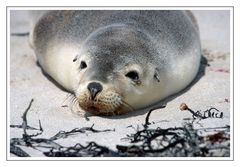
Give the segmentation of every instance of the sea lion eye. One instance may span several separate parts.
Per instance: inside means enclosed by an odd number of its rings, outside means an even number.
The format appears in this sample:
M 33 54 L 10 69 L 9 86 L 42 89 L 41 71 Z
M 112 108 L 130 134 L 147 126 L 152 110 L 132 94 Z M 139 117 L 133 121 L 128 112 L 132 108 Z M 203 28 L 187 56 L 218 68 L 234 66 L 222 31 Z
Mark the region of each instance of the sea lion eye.
M 139 81 L 139 76 L 137 72 L 135 71 L 132 71 L 128 72 L 125 76 L 131 79 L 136 82 L 137 81 Z
M 81 61 L 80 65 L 80 69 L 83 69 L 87 67 L 87 65 L 85 61 Z

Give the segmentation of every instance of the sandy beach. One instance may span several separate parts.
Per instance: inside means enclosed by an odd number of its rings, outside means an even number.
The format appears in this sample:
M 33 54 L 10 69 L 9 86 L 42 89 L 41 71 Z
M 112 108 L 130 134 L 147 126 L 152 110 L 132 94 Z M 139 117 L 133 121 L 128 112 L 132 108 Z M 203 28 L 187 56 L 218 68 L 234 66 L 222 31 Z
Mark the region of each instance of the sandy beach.
M 131 145 L 128 140 L 124 140 L 128 134 L 132 134 L 136 132 L 137 128 L 143 128 L 149 108 L 134 112 L 126 115 L 107 117 L 102 117 L 90 115 L 86 118 L 84 116 L 84 111 L 76 112 L 71 111 L 71 99 L 68 92 L 64 91 L 59 88 L 44 75 L 39 67 L 36 63 L 36 59 L 33 51 L 28 44 L 28 35 L 20 36 L 14 35 L 16 33 L 25 33 L 29 32 L 29 17 L 27 11 L 11 11 L 10 16 L 10 33 L 13 33 L 10 37 L 10 53 L 9 57 L 10 65 L 10 108 L 8 112 L 10 116 L 10 125 L 22 125 L 22 115 L 29 105 L 32 98 L 34 100 L 27 114 L 28 126 L 39 128 L 39 120 L 40 120 L 43 131 L 37 138 L 50 138 L 55 135 L 60 131 L 70 131 L 75 128 L 92 127 L 94 124 L 94 129 L 101 130 L 111 129 L 107 131 L 96 133 L 88 131 L 61 138 L 55 141 L 60 145 L 67 147 L 73 146 L 79 143 L 86 146 L 91 140 L 114 151 L 117 151 L 116 145 Z M 182 127 L 184 123 L 192 119 L 192 113 L 185 111 L 181 111 L 179 107 L 181 103 L 186 103 L 193 111 L 204 111 L 212 107 L 223 113 L 223 118 L 212 118 L 195 121 L 192 125 L 194 129 L 223 127 L 230 124 L 230 77 L 231 73 L 230 66 L 230 15 L 229 11 L 218 10 L 214 11 L 193 11 L 198 21 L 200 32 L 202 46 L 204 55 L 207 60 L 208 65 L 203 63 L 200 71 L 196 79 L 193 84 L 183 91 L 160 102 L 159 104 L 166 104 L 166 108 L 154 110 L 149 118 L 151 123 L 150 128 L 157 128 Z M 29 155 L 35 157 L 41 157 L 46 156 L 42 153 L 50 148 L 42 148 L 35 149 L 32 147 L 18 146 Z M 10 138 L 22 138 L 23 128 L 9 128 L 10 134 Z M 28 134 L 34 134 L 40 131 L 28 129 Z M 221 156 L 226 155 L 220 151 L 215 156 Z M 11 154 L 12 158 L 17 155 Z

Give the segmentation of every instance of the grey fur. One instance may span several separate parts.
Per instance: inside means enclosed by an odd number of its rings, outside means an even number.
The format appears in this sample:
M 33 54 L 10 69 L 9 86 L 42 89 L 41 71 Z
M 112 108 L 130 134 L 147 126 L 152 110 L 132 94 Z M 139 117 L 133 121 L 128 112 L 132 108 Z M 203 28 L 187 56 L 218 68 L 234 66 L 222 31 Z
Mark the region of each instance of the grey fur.
M 58 58 L 56 54 L 60 43 L 77 46 L 77 51 L 76 55 L 69 55 L 72 63 L 76 63 L 80 66 L 82 56 L 87 54 L 92 59 L 87 64 L 86 72 L 80 74 L 85 77 L 85 82 L 97 81 L 106 84 L 118 85 L 124 93 L 120 92 L 121 98 L 128 102 L 136 108 L 148 105 L 179 91 L 188 85 L 196 75 L 199 67 L 201 51 L 200 39 L 196 20 L 190 11 L 158 10 L 83 10 L 79 11 L 51 11 L 42 16 L 36 24 L 32 34 L 32 44 L 40 64 L 46 72 L 67 89 L 74 92 L 83 91 L 82 89 L 77 91 L 79 82 L 69 81 L 71 78 L 79 76 L 70 70 L 66 72 L 67 69 L 73 69 L 64 65 L 68 55 L 62 57 L 60 67 L 57 61 L 52 61 Z M 125 74 L 119 72 L 130 64 L 136 64 L 141 67 L 143 73 L 138 83 L 132 86 L 130 81 L 123 82 Z M 144 92 L 148 99 L 138 103 L 144 96 L 133 97 L 137 92 Z M 124 90 L 118 81 L 125 84 L 129 84 L 128 89 Z M 61 70 L 61 66 L 65 66 L 65 71 Z M 58 75 L 58 72 L 65 72 L 63 75 Z M 52 57 L 51 61 L 46 55 Z M 47 53 L 50 49 L 52 52 Z
M 149 63 L 153 63 L 160 69 L 168 68 L 169 60 L 166 61 L 169 57 L 184 56 L 186 52 L 195 45 L 200 48 L 199 36 L 198 34 L 193 16 L 184 11 L 150 11 L 146 10 L 136 11 L 104 11 L 106 10 L 96 11 L 53 11 L 46 14 L 38 23 L 34 31 L 34 43 L 37 54 L 44 54 L 51 41 L 64 41 L 67 43 L 79 43 L 79 53 L 81 48 L 85 49 L 96 57 L 95 59 L 99 63 L 93 63 L 100 66 L 93 68 L 98 68 L 100 74 L 102 71 L 110 71 L 115 68 L 114 64 L 121 64 L 122 61 L 136 61 L 143 65 L 147 62 Z M 101 31 L 96 33 L 95 31 L 104 27 L 106 28 Z M 94 36 L 94 37 L 86 41 L 90 34 Z M 86 48 L 82 48 L 82 44 L 89 46 Z M 125 59 L 129 57 L 131 59 Z

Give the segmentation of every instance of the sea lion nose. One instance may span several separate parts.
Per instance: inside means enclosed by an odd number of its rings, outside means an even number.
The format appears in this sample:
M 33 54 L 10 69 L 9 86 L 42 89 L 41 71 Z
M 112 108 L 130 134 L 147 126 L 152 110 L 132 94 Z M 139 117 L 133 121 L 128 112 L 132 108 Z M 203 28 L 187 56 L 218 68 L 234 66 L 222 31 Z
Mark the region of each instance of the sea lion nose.
M 91 95 L 91 99 L 94 100 L 94 99 L 98 93 L 102 91 L 103 88 L 101 84 L 96 82 L 93 82 L 89 83 L 87 87 Z

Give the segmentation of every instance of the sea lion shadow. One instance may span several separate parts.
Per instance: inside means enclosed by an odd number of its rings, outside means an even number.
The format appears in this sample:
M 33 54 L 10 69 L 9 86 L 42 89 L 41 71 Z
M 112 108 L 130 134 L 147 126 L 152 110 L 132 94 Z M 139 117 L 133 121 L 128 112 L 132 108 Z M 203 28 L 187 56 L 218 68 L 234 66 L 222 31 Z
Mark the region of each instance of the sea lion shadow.
M 104 118 L 115 119 L 121 119 L 138 116 L 140 115 L 144 115 L 152 109 L 156 109 L 161 107 L 163 106 L 167 106 L 167 103 L 171 101 L 181 95 L 190 90 L 205 74 L 205 70 L 207 66 L 209 66 L 207 58 L 202 55 L 201 60 L 201 61 L 198 73 L 194 80 L 184 89 L 179 92 L 168 97 L 155 104 L 154 104 L 143 109 L 142 109 L 128 113 L 129 114 L 114 116 L 110 117 L 106 117 Z

